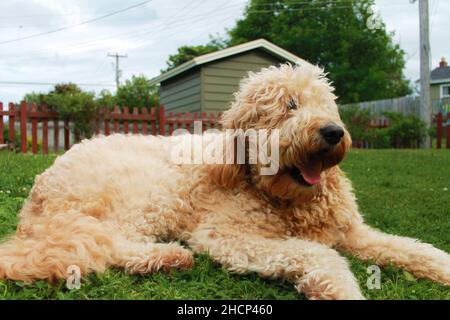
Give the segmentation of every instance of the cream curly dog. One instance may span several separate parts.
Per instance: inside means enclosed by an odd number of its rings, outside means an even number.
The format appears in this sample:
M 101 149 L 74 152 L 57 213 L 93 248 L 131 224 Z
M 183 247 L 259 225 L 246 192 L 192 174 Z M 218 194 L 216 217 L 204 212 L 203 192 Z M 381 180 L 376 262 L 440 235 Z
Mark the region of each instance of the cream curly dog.
M 222 126 L 228 129 L 279 129 L 279 171 L 274 175 L 259 175 L 260 164 L 177 165 L 171 161 L 171 150 L 185 138 L 116 135 L 84 141 L 57 159 L 53 166 L 37 177 L 29 198 L 20 212 L 20 221 L 16 234 L 0 245 L 0 278 L 28 281 L 39 279 L 53 280 L 67 277 L 68 266 L 77 265 L 83 274 L 103 271 L 110 266 L 121 267 L 132 273 L 142 274 L 173 268 L 190 268 L 193 264 L 193 252 L 208 252 L 213 259 L 230 270 L 241 273 L 255 272 L 263 277 L 288 279 L 310 299 L 363 299 L 362 294 L 346 260 L 336 250 L 343 250 L 365 260 L 370 259 L 381 265 L 392 263 L 407 270 L 419 278 L 426 278 L 450 286 L 450 255 L 427 244 L 408 238 L 385 234 L 365 224 L 359 212 L 350 182 L 338 166 L 352 143 L 339 116 L 332 88 L 320 68 L 304 63 L 294 67 L 288 65 L 264 69 L 258 73 L 252 73 L 242 82 L 234 103 L 223 115 Z M 176 240 L 184 240 L 192 251 L 182 247 Z M 197 143 L 209 136 L 195 135 Z

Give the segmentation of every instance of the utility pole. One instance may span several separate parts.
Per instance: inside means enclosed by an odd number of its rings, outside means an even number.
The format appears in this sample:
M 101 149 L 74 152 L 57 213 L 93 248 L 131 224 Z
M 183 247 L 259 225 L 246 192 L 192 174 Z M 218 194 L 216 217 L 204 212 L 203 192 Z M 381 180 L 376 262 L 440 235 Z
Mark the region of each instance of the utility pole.
M 421 63 L 420 72 L 420 90 L 421 118 L 426 124 L 427 129 L 430 128 L 432 116 L 430 88 L 430 51 L 429 28 L 429 4 L 428 0 L 419 0 L 420 29 L 420 59 Z M 430 148 L 432 144 L 428 135 L 422 145 L 423 148 Z
M 113 54 L 108 53 L 108 57 L 112 57 L 115 58 L 115 65 L 116 69 L 115 72 L 116 86 L 118 90 L 120 83 L 120 77 L 122 72 L 119 67 L 119 59 L 122 58 L 126 58 L 129 56 L 125 55 L 120 55 L 116 52 L 117 53 Z

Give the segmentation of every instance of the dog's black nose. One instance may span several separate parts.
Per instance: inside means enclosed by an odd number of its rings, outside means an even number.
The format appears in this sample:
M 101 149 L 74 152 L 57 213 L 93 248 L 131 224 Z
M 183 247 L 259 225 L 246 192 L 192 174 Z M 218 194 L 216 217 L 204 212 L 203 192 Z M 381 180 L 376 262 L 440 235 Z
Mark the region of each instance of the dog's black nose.
M 344 132 L 343 128 L 337 125 L 333 124 L 324 127 L 320 129 L 320 132 L 325 141 L 330 144 L 334 145 L 340 142 L 344 134 Z

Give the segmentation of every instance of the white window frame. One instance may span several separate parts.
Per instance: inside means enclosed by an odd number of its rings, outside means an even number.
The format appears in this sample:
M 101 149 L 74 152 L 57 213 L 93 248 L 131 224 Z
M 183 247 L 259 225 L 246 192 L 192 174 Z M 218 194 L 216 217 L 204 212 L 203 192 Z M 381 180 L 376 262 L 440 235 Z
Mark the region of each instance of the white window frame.
M 450 87 L 450 84 L 444 84 L 440 86 L 440 95 L 441 99 L 444 98 L 450 98 L 450 95 L 444 95 L 444 87 Z

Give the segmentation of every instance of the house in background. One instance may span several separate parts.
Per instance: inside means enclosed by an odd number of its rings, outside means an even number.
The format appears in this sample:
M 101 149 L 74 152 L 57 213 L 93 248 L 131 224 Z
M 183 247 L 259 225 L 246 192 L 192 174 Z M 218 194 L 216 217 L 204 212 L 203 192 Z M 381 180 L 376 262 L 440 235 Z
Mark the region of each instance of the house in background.
M 197 57 L 150 80 L 152 84 L 160 84 L 160 103 L 170 112 L 221 112 L 228 109 L 233 98 L 233 93 L 238 90 L 240 81 L 250 71 L 257 71 L 262 68 L 287 62 L 294 64 L 305 61 L 295 55 L 263 39 L 260 39 Z
M 439 66 L 431 71 L 430 88 L 431 97 L 433 106 L 441 109 L 442 110 L 444 106 L 450 105 L 450 68 L 447 63 L 445 58 L 441 58 Z M 450 112 L 450 109 L 447 111 Z

